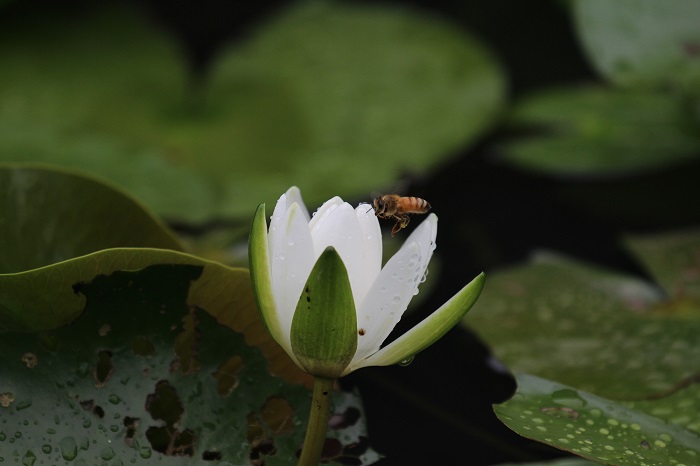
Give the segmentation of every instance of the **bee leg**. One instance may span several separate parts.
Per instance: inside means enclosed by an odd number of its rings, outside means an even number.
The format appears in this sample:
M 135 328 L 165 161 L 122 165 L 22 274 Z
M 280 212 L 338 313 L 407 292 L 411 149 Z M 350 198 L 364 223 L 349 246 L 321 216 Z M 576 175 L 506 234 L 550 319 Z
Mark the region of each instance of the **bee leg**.
M 392 237 L 399 231 L 407 226 L 409 222 L 410 218 L 406 215 L 402 215 L 395 215 L 394 217 L 397 221 L 397 222 L 392 229 Z

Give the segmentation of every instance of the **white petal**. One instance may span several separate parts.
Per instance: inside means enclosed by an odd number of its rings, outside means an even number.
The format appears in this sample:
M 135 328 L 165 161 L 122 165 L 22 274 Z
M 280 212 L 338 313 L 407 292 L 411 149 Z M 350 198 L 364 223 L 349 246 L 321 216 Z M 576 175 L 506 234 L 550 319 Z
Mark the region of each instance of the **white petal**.
M 402 247 L 386 264 L 373 284 L 364 300 L 358 308 L 358 332 L 362 334 L 358 336 L 358 347 L 352 365 L 377 351 L 383 342 L 398 322 L 413 296 L 414 285 L 413 281 L 415 264 L 417 264 L 420 254 L 420 249 L 417 243 L 413 242 Z
M 337 196 L 325 202 L 314 214 L 309 223 L 309 229 L 312 231 L 318 229 L 328 215 L 336 208 L 344 203 L 340 197 Z
M 273 288 L 278 311 L 280 325 L 287 339 L 289 338 L 292 320 L 299 298 L 313 266 L 316 258 L 312 241 L 303 207 L 295 202 L 287 209 L 284 216 L 279 222 L 277 231 L 269 236 L 271 255 L 271 272 Z
M 343 261 L 348 273 L 355 303 L 361 302 L 366 294 L 372 281 L 367 279 L 373 272 L 367 268 L 367 254 L 365 250 L 365 243 L 364 234 L 354 210 L 348 203 L 342 203 L 326 214 L 311 231 L 317 258 L 329 246 L 333 246 Z
M 382 261 L 382 247 L 381 230 L 378 219 L 374 214 L 373 208 L 368 210 L 367 204 L 363 204 L 354 209 L 363 233 L 365 255 L 364 260 L 365 263 L 363 267 L 365 275 L 364 279 L 367 292 L 380 273 Z M 361 302 L 355 303 L 358 307 Z
M 288 206 L 290 206 L 295 202 L 301 207 L 307 222 L 308 223 L 310 219 L 310 215 L 308 210 L 305 205 L 302 199 L 301 193 L 298 187 L 294 186 L 288 189 L 286 193 Z
M 359 336 L 357 353 L 350 366 L 349 371 L 362 366 L 362 360 L 377 351 L 398 322 L 408 306 L 426 272 L 428 264 L 434 250 L 437 231 L 437 217 L 433 213 L 419 225 L 409 237 L 401 248 L 387 263 L 378 276 L 365 299 L 358 307 L 358 328 L 363 330 L 364 334 Z

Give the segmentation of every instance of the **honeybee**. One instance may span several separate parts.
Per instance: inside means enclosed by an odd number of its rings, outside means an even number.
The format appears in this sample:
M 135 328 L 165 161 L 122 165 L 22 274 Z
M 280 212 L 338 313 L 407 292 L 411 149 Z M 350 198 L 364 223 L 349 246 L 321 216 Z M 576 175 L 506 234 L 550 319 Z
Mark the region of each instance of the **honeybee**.
M 392 237 L 399 231 L 407 226 L 410 219 L 408 214 L 422 214 L 426 213 L 431 209 L 431 205 L 423 199 L 416 197 L 404 197 L 397 194 L 385 194 L 374 198 L 372 203 L 374 207 L 376 216 L 380 218 L 397 220 L 392 230 Z

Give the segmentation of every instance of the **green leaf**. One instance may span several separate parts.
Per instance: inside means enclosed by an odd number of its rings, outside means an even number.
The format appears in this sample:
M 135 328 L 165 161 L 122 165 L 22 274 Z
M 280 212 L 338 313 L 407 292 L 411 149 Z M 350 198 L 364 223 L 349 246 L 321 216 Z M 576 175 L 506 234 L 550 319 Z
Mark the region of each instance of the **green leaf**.
M 298 302 L 292 322 L 291 331 L 292 350 L 300 363 L 306 371 L 316 377 L 334 379 L 340 376 L 353 358 L 357 348 L 357 316 L 350 283 L 344 263 L 334 248 L 329 246 L 320 256 L 313 268 Z
M 97 179 L 70 171 L 37 166 L 19 165 L 0 165 L 0 186 L 4 187 L 0 193 L 0 244 L 5 245 L 0 251 L 0 273 L 20 272 L 41 267 L 104 249 L 119 247 L 153 247 L 177 250 L 182 249 L 178 241 L 162 222 L 137 202 L 116 188 Z
M 697 406 L 700 399 L 700 389 L 696 384 L 686 388 L 673 399 L 628 402 L 605 399 L 580 390 L 526 374 L 517 374 L 518 388 L 514 397 L 502 404 L 494 406 L 494 410 L 501 421 L 521 435 L 605 464 L 618 465 L 640 465 L 697 464 L 700 453 L 700 420 L 697 415 Z M 676 405 L 673 414 L 683 413 L 695 419 L 695 428 L 688 430 L 684 424 L 674 421 L 665 405 Z M 679 410 L 678 403 L 684 404 Z
M 563 459 L 559 459 L 540 462 L 509 463 L 500 463 L 496 466 L 588 466 L 596 464 L 600 464 L 599 463 L 580 458 L 565 458 Z
M 265 212 L 265 204 L 261 204 L 256 211 L 251 229 L 249 244 L 249 253 L 251 280 L 257 305 L 264 323 L 268 331 L 276 341 L 283 341 L 282 334 L 283 330 L 280 326 L 272 288 L 268 239 L 268 230 Z
M 218 293 L 219 299 L 191 301 L 206 278 L 206 266 L 168 263 L 134 271 L 120 271 L 94 277 L 89 283 L 75 283 L 75 291 L 86 300 L 85 310 L 71 323 L 53 331 L 40 333 L 6 332 L 0 340 L 0 399 L 3 423 L 0 429 L 0 444 L 5 457 L 36 458 L 48 463 L 98 464 L 103 461 L 127 464 L 149 464 L 160 461 L 176 464 L 201 464 L 205 460 L 220 460 L 224 464 L 247 464 L 251 458 L 264 458 L 268 464 L 291 464 L 302 440 L 310 402 L 308 390 L 299 384 L 291 384 L 270 374 L 266 358 L 243 333 L 232 331 L 224 320 L 237 320 L 245 313 L 243 296 L 252 304 L 252 296 L 239 293 L 243 281 L 229 278 L 227 286 L 239 289 L 231 294 L 239 300 L 219 309 L 224 289 L 206 285 L 207 296 Z M 354 432 L 346 438 L 338 436 L 344 447 L 366 432 Z M 266 457 L 268 445 L 275 450 L 274 456 Z M 347 393 L 342 399 L 348 405 Z
M 30 10 L 0 18 L 0 147 L 1 161 L 35 160 L 76 167 L 102 175 L 119 184 L 163 216 L 198 220 L 219 216 L 248 216 L 260 202 L 274 202 L 293 178 L 313 205 L 335 195 L 357 198 L 393 181 L 407 170 L 424 171 L 480 136 L 497 119 L 504 100 L 504 77 L 489 52 L 473 38 L 442 21 L 397 8 L 301 2 L 260 28 L 248 42 L 224 51 L 201 88 L 186 90 L 186 72 L 174 49 L 156 29 L 124 5 L 100 5 L 69 18 Z
M 700 15 L 700 3 L 694 0 L 670 0 L 661 2 L 652 0 L 578 0 L 575 4 L 575 21 L 584 47 L 593 63 L 601 73 L 613 81 L 625 86 L 644 86 L 649 87 L 670 86 L 693 92 L 696 97 L 700 91 L 700 62 L 697 57 L 700 52 L 700 30 L 697 26 Z
M 86 303 L 85 297 L 74 290 L 77 285 L 89 282 L 97 275 L 108 275 L 121 270 L 139 270 L 155 264 L 188 265 L 203 267 L 201 278 L 191 286 L 190 304 L 208 309 L 222 322 L 243 333 L 247 339 L 257 345 L 271 361 L 271 370 L 292 380 L 303 381 L 307 379 L 268 335 L 257 315 L 247 270 L 232 268 L 172 250 L 153 249 L 157 247 L 181 248 L 161 222 L 121 192 L 92 178 L 61 170 L 27 166 L 0 166 L 0 179 L 5 189 L 0 194 L 1 218 L 0 238 L 5 246 L 0 253 L 2 269 L 10 272 L 0 274 L 0 331 L 47 331 L 64 325 L 81 316 Z
M 694 120 L 682 100 L 667 93 L 640 90 L 625 91 L 588 87 L 551 90 L 529 97 L 517 104 L 510 116 L 510 123 L 514 128 L 538 131 L 505 143 L 501 147 L 507 161 L 528 169 L 558 174 L 605 174 L 654 169 L 694 158 L 700 151 L 700 138 L 694 128 Z
M 465 324 L 474 327 L 492 348 L 496 356 L 515 371 L 526 372 L 577 387 L 595 394 L 617 399 L 637 398 L 666 392 L 697 372 L 696 361 L 700 360 L 700 302 L 698 290 L 698 252 L 700 248 L 700 233 L 696 232 L 636 240 L 639 261 L 658 264 L 667 263 L 651 270 L 666 288 L 666 294 L 657 287 L 641 280 L 554 256 L 542 256 L 533 263 L 490 275 L 488 286 Z
M 483 288 L 485 281 L 485 274 L 481 273 L 449 300 L 429 316 L 385 347 L 361 362 L 361 366 L 383 366 L 396 364 L 411 360 L 417 354 L 430 346 L 441 338 L 461 320 L 476 302 Z

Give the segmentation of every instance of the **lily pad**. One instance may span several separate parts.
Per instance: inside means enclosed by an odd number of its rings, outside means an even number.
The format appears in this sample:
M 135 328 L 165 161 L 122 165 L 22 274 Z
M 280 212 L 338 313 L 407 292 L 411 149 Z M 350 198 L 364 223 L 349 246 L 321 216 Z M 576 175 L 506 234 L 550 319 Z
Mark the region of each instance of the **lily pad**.
M 186 89 L 184 65 L 159 31 L 125 6 L 94 5 L 69 18 L 58 18 L 56 11 L 9 15 L 0 19 L 0 60 L 4 64 L 0 82 L 0 141 L 1 160 L 50 162 L 89 170 L 114 181 L 164 216 L 199 221 L 216 216 L 250 216 L 260 202 L 273 202 L 294 181 L 314 204 L 337 194 L 347 197 L 368 196 L 372 190 L 389 185 L 406 170 L 424 171 L 483 133 L 499 114 L 504 98 L 504 78 L 490 53 L 473 38 L 442 21 L 397 8 L 302 2 L 263 26 L 248 41 L 225 50 L 202 88 Z
M 165 249 L 182 250 L 180 243 L 163 222 L 117 188 L 95 178 L 72 171 L 39 166 L 15 165 L 0 165 L 0 186 L 4 187 L 0 195 L 0 244 L 6 245 L 0 251 L 0 273 L 12 273 L 38 268 L 104 249 L 119 247 L 156 247 Z
M 527 98 L 517 104 L 510 115 L 509 122 L 514 128 L 528 130 L 529 134 L 520 135 L 500 146 L 505 160 L 528 169 L 557 174 L 583 174 L 604 175 L 625 173 L 653 169 L 695 158 L 700 151 L 700 138 L 694 128 L 693 118 L 682 101 L 668 93 L 639 90 L 622 91 L 595 87 L 578 87 L 550 90 Z
M 549 461 L 539 462 L 510 463 L 501 463 L 496 466 L 587 466 L 594 465 L 599 463 L 580 458 L 565 458 L 563 459 L 558 459 Z
M 694 384 L 673 400 L 658 401 L 654 400 L 632 402 L 614 401 L 599 397 L 571 387 L 526 374 L 518 374 L 516 378 L 518 383 L 517 393 L 510 400 L 494 407 L 497 416 L 509 427 L 524 436 L 605 464 L 662 466 L 670 464 L 683 465 L 697 464 L 700 457 L 700 437 L 697 429 L 700 425 L 696 407 L 700 396 L 700 387 Z M 676 422 L 668 415 L 682 410 L 689 417 L 695 418 L 695 429 L 689 430 L 681 423 Z M 666 404 L 677 405 L 680 401 L 685 406 L 671 411 L 661 408 Z
M 584 47 L 593 63 L 602 74 L 620 85 L 653 87 L 668 86 L 691 92 L 697 97 L 700 90 L 700 30 L 697 26 L 700 15 L 700 3 L 694 0 L 672 0 L 660 2 L 652 0 L 622 0 L 612 2 L 604 0 L 579 0 L 575 2 L 574 14 L 576 25 Z
M 0 345 L 0 393 L 5 401 L 1 407 L 3 422 L 0 431 L 1 450 L 23 460 L 30 457 L 53 463 L 76 460 L 77 464 L 97 464 L 103 461 L 144 464 L 166 459 L 173 464 L 200 464 L 207 460 L 239 465 L 265 455 L 266 464 L 290 464 L 296 461 L 296 451 L 302 442 L 310 401 L 309 391 L 301 385 L 289 383 L 270 374 L 266 358 L 240 334 L 188 302 L 193 281 L 202 279 L 202 266 L 164 264 L 133 272 L 123 271 L 97 276 L 89 283 L 74 284 L 75 291 L 87 300 L 86 308 L 74 322 L 49 332 L 33 333 L 4 332 Z M 344 444 L 350 441 L 344 428 L 330 433 Z M 241 309 L 228 308 L 229 314 L 237 314 Z
M 659 265 L 663 254 L 669 264 L 652 268 L 665 290 L 644 281 L 556 256 L 542 256 L 531 264 L 492 274 L 481 298 L 465 323 L 474 327 L 493 349 L 494 353 L 515 371 L 526 372 L 577 387 L 595 394 L 616 399 L 639 398 L 666 392 L 698 373 L 700 357 L 700 303 L 696 294 L 682 292 L 697 286 L 700 275 L 696 273 L 700 259 L 700 234 L 696 232 L 683 234 L 680 239 L 673 235 L 655 239 L 655 256 L 649 251 L 654 240 L 637 240 L 640 261 Z M 674 286 L 679 283 L 688 283 L 687 288 Z

